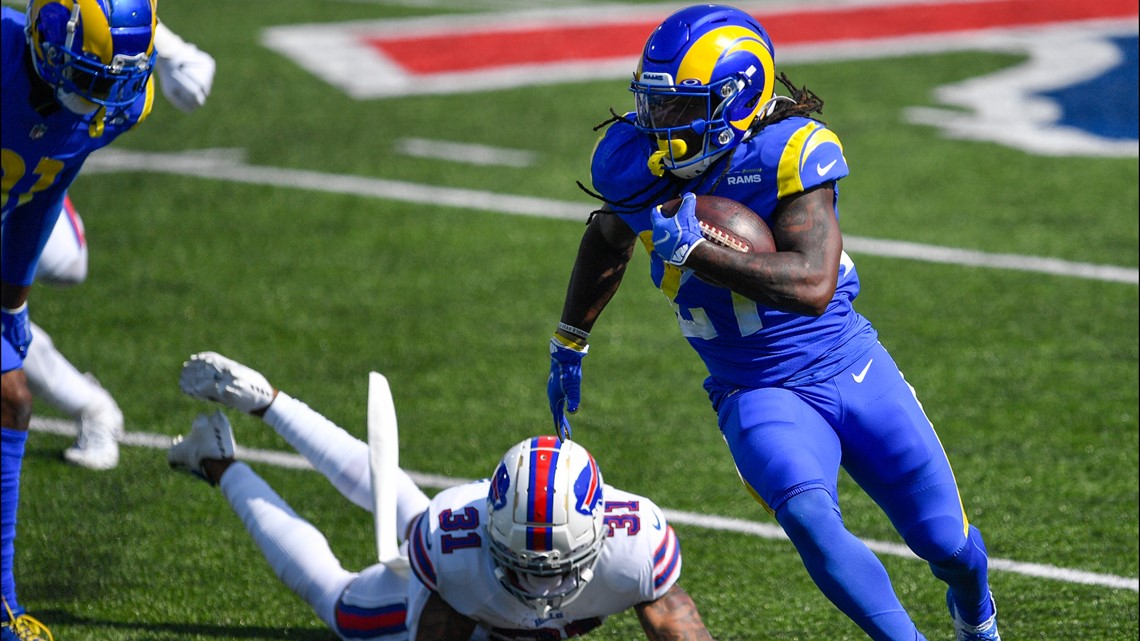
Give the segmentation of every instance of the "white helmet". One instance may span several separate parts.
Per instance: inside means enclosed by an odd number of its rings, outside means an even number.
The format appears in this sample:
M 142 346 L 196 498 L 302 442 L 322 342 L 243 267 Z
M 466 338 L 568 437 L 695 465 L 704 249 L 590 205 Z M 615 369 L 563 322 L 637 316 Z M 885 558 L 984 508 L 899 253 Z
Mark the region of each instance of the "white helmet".
M 571 441 L 560 441 L 556 436 L 536 436 L 518 443 L 504 455 L 492 478 L 488 498 L 490 551 L 496 564 L 496 576 L 507 591 L 542 614 L 569 604 L 593 576 L 592 568 L 604 541 L 602 494 L 603 481 L 595 460 L 584 448 Z

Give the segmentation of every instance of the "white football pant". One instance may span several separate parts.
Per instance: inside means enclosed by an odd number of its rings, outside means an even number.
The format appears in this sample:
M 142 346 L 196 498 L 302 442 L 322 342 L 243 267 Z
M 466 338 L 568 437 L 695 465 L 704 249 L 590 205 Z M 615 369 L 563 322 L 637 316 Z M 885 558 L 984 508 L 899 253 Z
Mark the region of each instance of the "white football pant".
M 244 463 L 239 462 L 230 466 L 219 482 L 223 493 L 280 580 L 303 599 L 332 630 L 337 630 L 335 615 L 337 601 L 348 586 L 361 574 L 345 570 L 320 531 L 295 513 L 268 484 Z M 372 501 L 368 446 L 298 400 L 280 391 L 262 419 L 271 426 L 352 502 L 371 512 Z M 429 499 L 401 469 L 398 474 L 396 518 L 399 540 L 403 541 L 409 524 L 428 507 Z M 380 566 L 373 566 L 364 571 L 370 575 L 370 581 L 402 599 L 406 589 L 406 579 Z
M 50 335 L 34 322 L 30 325 L 33 337 L 23 366 L 33 395 L 77 420 L 85 409 L 108 396 L 107 392 L 93 380 L 78 370 L 56 347 Z M 82 220 L 71 204 L 69 199 L 65 199 L 64 205 L 37 265 L 36 281 L 51 285 L 64 287 L 79 284 L 87 278 L 88 250 Z

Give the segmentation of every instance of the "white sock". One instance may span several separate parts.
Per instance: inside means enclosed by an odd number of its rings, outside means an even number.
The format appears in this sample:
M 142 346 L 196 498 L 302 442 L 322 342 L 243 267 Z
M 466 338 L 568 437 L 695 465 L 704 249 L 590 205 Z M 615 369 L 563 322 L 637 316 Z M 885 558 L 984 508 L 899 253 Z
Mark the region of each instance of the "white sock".
M 80 371 L 56 348 L 50 335 L 35 323 L 31 323 L 33 339 L 24 362 L 24 370 L 33 395 L 59 410 L 76 419 L 90 406 L 105 399 L 113 402 L 109 394 L 92 379 Z
M 350 434 L 302 402 L 281 391 L 264 415 L 264 421 L 270 425 L 299 453 L 312 463 L 346 498 L 369 512 L 373 509 L 368 445 Z M 430 500 L 403 470 L 397 472 L 397 501 L 396 516 L 399 540 L 403 540 L 409 523 L 427 508 Z
M 336 630 L 335 607 L 340 595 L 357 574 L 344 570 L 322 533 L 294 512 L 286 502 L 258 475 L 244 463 L 239 461 L 229 466 L 219 481 L 219 487 L 279 579 L 291 590 L 304 600 L 331 629 Z

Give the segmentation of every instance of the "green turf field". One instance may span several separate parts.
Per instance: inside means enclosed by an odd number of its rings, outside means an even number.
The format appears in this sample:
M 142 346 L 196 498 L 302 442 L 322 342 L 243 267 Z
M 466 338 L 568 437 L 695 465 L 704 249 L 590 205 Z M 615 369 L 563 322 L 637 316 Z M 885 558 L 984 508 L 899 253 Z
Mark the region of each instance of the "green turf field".
M 120 402 L 130 433 L 168 438 L 185 432 L 203 406 L 179 394 L 179 365 L 193 351 L 216 350 L 265 372 L 271 381 L 363 438 L 368 371 L 380 371 L 390 379 L 401 427 L 401 463 L 409 470 L 461 479 L 487 476 L 503 450 L 531 433 L 550 431 L 546 394 L 547 349 L 583 227 L 582 223 L 296 187 L 301 173 L 285 174 L 285 187 L 240 179 L 207 178 L 162 171 L 89 171 L 71 189 L 91 245 L 90 279 L 73 290 L 35 289 L 30 312 L 77 365 L 96 374 Z M 970 519 L 983 531 L 996 566 L 991 576 L 1006 641 L 1125 641 L 1138 636 L 1138 285 L 1006 269 L 925 262 L 851 251 L 864 285 L 856 307 L 871 319 L 921 399 L 951 458 Z M 595 124 L 633 104 L 623 81 L 573 83 L 458 95 L 353 100 L 259 43 L 260 30 L 271 25 L 429 14 L 434 10 L 351 2 L 162 1 L 162 16 L 177 31 L 216 56 L 219 74 L 207 106 L 188 116 L 159 99 L 150 120 L 114 148 L 158 154 L 225 148 L 241 167 L 312 172 L 581 203 L 582 221 L 592 204 L 574 184 L 586 180 Z M 70 438 L 38 431 L 28 440 L 15 564 L 21 601 L 63 641 L 315 641 L 335 638 L 272 574 L 219 493 L 167 469 L 164 450 L 142 444 L 124 446 L 120 467 L 104 474 L 73 468 L 59 459 Z M 841 138 L 853 174 L 842 182 L 842 226 L 852 236 L 1137 269 L 1137 159 L 1040 157 L 992 143 L 949 140 L 902 117 L 906 106 L 933 106 L 933 88 L 1016 65 L 1016 55 L 960 52 L 783 67 L 825 99 L 824 119 Z M 596 455 L 607 483 L 650 496 L 665 509 L 775 524 L 741 487 L 700 384 L 705 373 L 646 274 L 647 260 L 639 252 L 622 289 L 595 329 L 573 435 Z M 865 637 L 815 589 L 788 542 L 679 522 L 685 562 L 681 584 L 693 595 L 709 628 L 720 641 L 854 641 Z M 319 474 L 256 463 L 253 467 L 326 534 L 347 568 L 362 568 L 374 559 L 372 517 L 346 503 Z M 902 600 L 930 641 L 951 637 L 942 586 L 919 560 L 881 553 Z M 530 167 L 481 166 L 401 155 L 397 143 L 409 137 L 532 151 Z M 849 528 L 866 540 L 898 545 L 900 539 L 870 500 L 844 478 L 841 498 Z M 239 445 L 286 452 L 286 444 L 258 421 L 231 412 Z M 632 639 L 641 634 L 635 616 L 612 617 L 591 639 Z

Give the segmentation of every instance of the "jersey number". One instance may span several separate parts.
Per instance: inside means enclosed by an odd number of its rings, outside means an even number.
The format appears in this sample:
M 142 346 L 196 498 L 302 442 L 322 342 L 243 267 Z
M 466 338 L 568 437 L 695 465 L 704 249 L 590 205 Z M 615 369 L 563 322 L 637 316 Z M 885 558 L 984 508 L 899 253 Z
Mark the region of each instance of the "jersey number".
M 708 340 L 718 337 L 718 333 L 703 308 L 685 308 L 670 300 L 676 316 L 682 333 L 686 338 L 698 338 Z M 763 328 L 757 304 L 753 301 L 735 292 L 730 292 L 732 297 L 734 315 L 740 336 L 747 336 L 758 332 Z M 686 319 L 681 310 L 686 310 L 691 319 Z
M 24 193 L 18 195 L 18 205 L 22 205 L 32 198 L 35 193 L 46 189 L 54 183 L 58 175 L 64 168 L 64 162 L 51 158 L 43 157 L 38 162 L 33 173 L 38 178 L 34 185 Z M 27 171 L 27 166 L 23 158 L 12 149 L 1 149 L 0 154 L 0 164 L 3 174 L 1 184 L 3 193 L 7 198 L 20 180 L 24 178 Z M 6 208 L 9 203 L 5 202 L 3 204 Z
M 682 334 L 687 338 L 696 338 L 708 340 L 718 337 L 718 333 L 703 308 L 687 308 L 679 305 L 670 298 L 670 303 L 676 315 Z M 758 333 L 763 327 L 757 303 L 733 291 L 731 293 L 738 334 L 743 337 Z M 846 253 L 842 251 L 840 259 L 840 281 L 852 274 L 854 269 L 854 263 Z M 688 318 L 683 312 L 687 312 Z
M 639 509 L 639 501 L 613 502 L 606 501 L 604 506 L 605 514 L 602 521 L 608 528 L 607 536 L 613 537 L 617 529 L 623 529 L 628 536 L 634 536 L 641 530 L 640 517 L 637 513 Z M 615 511 L 624 511 L 629 513 L 610 514 Z
M 456 512 L 450 509 L 445 510 L 439 514 L 439 528 L 448 533 L 441 536 L 442 553 L 449 554 L 458 549 L 481 547 L 481 537 L 478 531 L 479 525 L 479 516 L 476 508 L 467 505 L 462 512 Z M 452 534 L 452 532 L 467 532 L 464 534 Z

